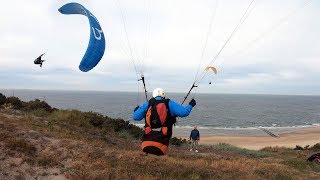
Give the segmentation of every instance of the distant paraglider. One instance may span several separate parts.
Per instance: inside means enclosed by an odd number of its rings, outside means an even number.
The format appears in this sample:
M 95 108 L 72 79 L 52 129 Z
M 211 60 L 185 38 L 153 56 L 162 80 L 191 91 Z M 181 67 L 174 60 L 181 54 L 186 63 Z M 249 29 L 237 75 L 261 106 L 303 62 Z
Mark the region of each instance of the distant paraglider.
M 215 67 L 211 66 L 207 66 L 205 69 L 205 71 L 209 71 L 211 69 L 216 75 L 217 73 L 217 69 Z M 213 83 L 210 81 L 209 84 L 210 85 Z
M 81 14 L 87 16 L 90 24 L 90 38 L 89 42 L 88 47 L 80 63 L 79 68 L 81 71 L 85 72 L 89 71 L 97 65 L 101 59 L 104 53 L 105 49 L 105 39 L 104 34 L 100 25 L 98 21 L 94 15 L 82 5 L 77 3 L 68 3 L 58 9 L 60 13 L 65 14 Z
M 38 58 L 37 57 L 34 61 L 34 64 L 38 64 L 37 65 L 39 64 L 41 68 L 42 66 L 42 65 L 45 60 L 42 60 L 42 56 L 46 53 L 41 54 Z
M 205 70 L 208 71 L 211 69 L 216 75 L 217 73 L 217 69 L 215 67 L 211 66 L 207 66 Z

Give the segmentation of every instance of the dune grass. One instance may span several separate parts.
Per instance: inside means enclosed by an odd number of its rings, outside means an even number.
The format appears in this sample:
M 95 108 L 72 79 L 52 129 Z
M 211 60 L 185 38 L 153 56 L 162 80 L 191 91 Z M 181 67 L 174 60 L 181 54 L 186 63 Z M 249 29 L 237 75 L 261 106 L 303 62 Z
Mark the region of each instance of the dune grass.
M 111 179 L 221 179 L 237 179 L 240 177 L 246 179 L 292 179 L 304 177 L 320 177 L 318 170 L 317 164 L 305 162 L 305 157 L 299 157 L 299 153 L 292 149 L 287 148 L 271 147 L 258 151 L 241 148 L 227 144 L 207 145 L 203 145 L 199 147 L 204 149 L 208 153 L 198 154 L 187 154 L 188 150 L 188 145 L 174 146 L 170 146 L 169 154 L 165 156 L 154 156 L 152 155 L 144 156 L 139 147 L 140 141 L 133 136 L 128 125 L 124 122 L 107 126 L 105 123 L 113 122 L 107 118 L 91 112 L 85 113 L 74 110 L 60 110 L 53 113 L 45 120 L 49 122 L 41 128 L 51 128 L 52 131 L 64 134 L 72 132 L 74 136 L 65 136 L 71 139 L 75 137 L 82 142 L 74 143 L 67 143 L 63 144 L 65 150 L 74 156 L 58 156 L 53 152 L 46 157 L 38 158 L 37 163 L 43 166 L 59 166 L 63 172 L 73 179 L 77 179 L 87 177 L 96 179 L 107 177 Z M 64 162 L 69 158 L 73 159 L 74 163 L 67 167 L 58 162 Z M 108 139 L 104 136 L 110 136 Z

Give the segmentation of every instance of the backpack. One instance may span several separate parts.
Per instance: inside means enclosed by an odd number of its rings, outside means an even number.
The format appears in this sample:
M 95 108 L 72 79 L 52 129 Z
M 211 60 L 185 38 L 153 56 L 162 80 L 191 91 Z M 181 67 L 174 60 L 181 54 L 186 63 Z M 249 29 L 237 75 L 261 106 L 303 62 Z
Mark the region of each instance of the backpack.
M 154 129 L 161 128 L 164 135 L 168 135 L 167 131 L 169 126 L 172 126 L 173 123 L 172 120 L 173 119 L 170 113 L 169 107 L 168 103 L 169 104 L 170 99 L 167 99 L 157 100 L 154 98 L 153 98 L 149 100 L 149 104 L 145 118 L 145 128 L 147 129 L 147 133 L 151 131 L 150 130 Z
M 171 116 L 169 108 L 169 103 L 170 99 L 157 100 L 153 98 L 149 100 L 149 103 L 145 118 L 145 131 L 143 136 L 142 145 L 142 150 L 147 153 L 158 155 L 163 155 L 166 153 L 169 143 L 170 138 L 172 134 L 172 126 L 175 122 L 175 118 Z M 160 131 L 154 130 L 160 128 L 162 129 Z

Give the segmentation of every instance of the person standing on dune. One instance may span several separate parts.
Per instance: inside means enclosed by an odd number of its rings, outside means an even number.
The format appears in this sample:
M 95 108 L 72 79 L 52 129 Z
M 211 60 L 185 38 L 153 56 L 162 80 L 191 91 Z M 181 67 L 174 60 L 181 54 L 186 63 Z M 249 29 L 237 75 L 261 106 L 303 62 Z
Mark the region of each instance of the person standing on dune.
M 191 131 L 190 136 L 191 143 L 191 147 L 190 151 L 196 150 L 194 151 L 197 152 L 198 152 L 198 148 L 197 150 L 199 139 L 200 141 L 200 135 L 199 131 L 198 131 L 196 126 L 193 127 L 195 128 Z

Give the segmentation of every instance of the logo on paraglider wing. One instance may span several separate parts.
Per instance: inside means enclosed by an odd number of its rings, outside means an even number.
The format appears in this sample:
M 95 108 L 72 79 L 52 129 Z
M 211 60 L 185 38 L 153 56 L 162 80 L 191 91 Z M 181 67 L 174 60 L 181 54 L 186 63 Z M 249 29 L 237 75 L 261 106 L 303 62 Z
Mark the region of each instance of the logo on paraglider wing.
M 99 29 L 95 27 L 91 27 L 94 35 L 95 39 L 100 40 L 101 40 L 103 31 L 101 30 L 103 29 Z M 99 22 L 96 17 L 92 14 L 91 13 L 89 10 L 88 13 L 90 16 L 91 17 L 95 20 L 98 25 L 100 25 Z
M 103 31 L 96 28 L 92 27 L 92 29 L 95 39 L 100 40 L 101 40 Z M 96 31 L 99 33 L 99 36 L 97 36 Z

